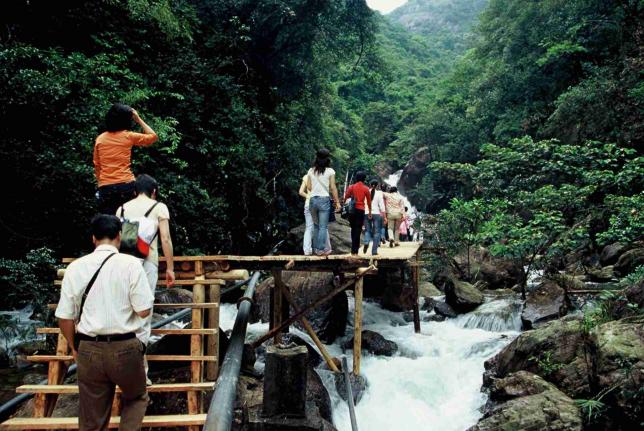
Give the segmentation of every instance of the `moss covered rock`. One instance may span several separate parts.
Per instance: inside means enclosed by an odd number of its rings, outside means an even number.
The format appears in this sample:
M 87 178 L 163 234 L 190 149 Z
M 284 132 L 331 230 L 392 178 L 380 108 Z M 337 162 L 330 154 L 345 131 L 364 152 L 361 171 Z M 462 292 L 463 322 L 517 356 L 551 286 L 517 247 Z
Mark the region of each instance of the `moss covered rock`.
M 451 278 L 445 284 L 445 290 L 446 302 L 455 310 L 459 312 L 468 312 L 473 310 L 484 302 L 484 297 L 481 292 L 469 283 Z

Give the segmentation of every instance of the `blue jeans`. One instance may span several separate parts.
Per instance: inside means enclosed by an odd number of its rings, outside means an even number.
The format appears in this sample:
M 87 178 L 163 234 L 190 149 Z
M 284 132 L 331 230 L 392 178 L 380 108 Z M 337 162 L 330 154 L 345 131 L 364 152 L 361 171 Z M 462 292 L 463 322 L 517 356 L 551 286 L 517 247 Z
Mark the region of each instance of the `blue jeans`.
M 380 243 L 382 226 L 383 226 L 383 219 L 382 215 L 374 214 L 370 220 L 367 215 L 364 217 L 365 235 L 363 242 L 366 245 L 368 245 L 370 241 L 373 241 L 372 250 L 372 255 L 377 255 L 378 247 Z
M 328 233 L 328 222 L 331 209 L 330 198 L 328 197 L 314 196 L 310 198 L 309 209 L 314 222 L 314 225 L 312 241 L 313 253 L 320 253 L 324 252 L 326 244 L 326 240 Z

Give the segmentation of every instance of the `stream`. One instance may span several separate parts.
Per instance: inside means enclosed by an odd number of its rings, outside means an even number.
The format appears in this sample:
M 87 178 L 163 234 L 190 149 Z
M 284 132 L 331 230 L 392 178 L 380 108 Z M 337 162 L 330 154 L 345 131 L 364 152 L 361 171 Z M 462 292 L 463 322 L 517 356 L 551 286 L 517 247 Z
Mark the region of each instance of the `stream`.
M 398 352 L 392 357 L 376 356 L 363 352 L 361 370 L 368 382 L 368 386 L 356 408 L 357 421 L 360 429 L 372 431 L 421 430 L 463 431 L 477 422 L 481 415 L 480 409 L 488 397 L 480 391 L 485 360 L 493 356 L 520 333 L 520 301 L 515 298 L 490 298 L 474 312 L 441 322 L 421 322 L 421 334 L 414 334 L 413 322 L 406 322 L 400 313 L 384 310 L 378 304 L 365 301 L 363 308 L 363 328 L 375 331 L 398 344 Z M 317 369 L 332 400 L 334 426 L 340 431 L 351 431 L 348 407 L 336 391 L 332 373 L 325 369 Z M 343 351 L 341 345 L 353 335 L 353 298 L 350 297 L 349 325 L 346 335 L 327 347 L 331 355 L 338 357 L 345 355 L 351 365 L 352 350 Z M 236 312 L 236 305 L 222 304 L 220 322 L 223 331 L 232 328 Z M 248 327 L 247 339 L 257 338 L 268 330 L 268 323 L 256 323 Z M 312 341 L 305 332 L 292 328 L 295 333 L 313 345 Z M 433 312 L 421 311 L 421 319 L 427 319 Z M 264 364 L 259 359 L 255 368 L 262 372 Z

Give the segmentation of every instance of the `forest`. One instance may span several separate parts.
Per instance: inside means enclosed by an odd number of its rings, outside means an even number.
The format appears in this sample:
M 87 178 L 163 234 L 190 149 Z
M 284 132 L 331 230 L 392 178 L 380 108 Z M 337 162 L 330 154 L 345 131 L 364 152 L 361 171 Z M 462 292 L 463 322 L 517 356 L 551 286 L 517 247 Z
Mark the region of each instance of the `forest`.
M 595 267 L 603 249 L 618 244 L 625 250 L 640 250 L 617 277 L 636 284 L 644 278 L 644 3 L 640 0 L 413 0 L 386 16 L 371 10 L 364 0 L 99 0 L 68 2 L 12 0 L 0 19 L 0 156 L 5 174 L 5 212 L 1 215 L 0 284 L 4 297 L 1 310 L 52 302 L 51 281 L 59 258 L 89 252 L 88 222 L 96 211 L 92 153 L 95 137 L 103 131 L 103 115 L 114 101 L 132 105 L 158 133 L 161 141 L 150 149 L 134 149 L 133 172 L 151 174 L 160 182 L 161 199 L 171 211 L 176 254 L 263 254 L 303 221 L 298 186 L 319 147 L 330 148 L 339 180 L 361 169 L 380 179 L 405 167 L 420 150 L 429 158 L 417 181 L 405 190 L 411 202 L 422 212 L 426 243 L 445 251 L 427 269 L 437 275 L 445 265 L 456 264 L 464 279 L 475 282 L 468 258 L 479 247 L 520 267 L 523 296 L 532 269 L 554 274 L 566 267 Z M 465 253 L 468 268 L 457 258 Z

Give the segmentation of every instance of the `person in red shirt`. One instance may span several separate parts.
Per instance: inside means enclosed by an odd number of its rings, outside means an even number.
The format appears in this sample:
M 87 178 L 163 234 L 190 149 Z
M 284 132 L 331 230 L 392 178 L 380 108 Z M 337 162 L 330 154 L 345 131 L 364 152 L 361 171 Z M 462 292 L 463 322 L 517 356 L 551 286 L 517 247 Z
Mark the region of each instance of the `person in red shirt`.
M 352 198 L 354 202 L 354 209 L 349 215 L 349 220 L 351 228 L 351 239 L 352 241 L 351 254 L 357 256 L 360 245 L 361 234 L 365 216 L 365 209 L 368 208 L 367 217 L 371 218 L 371 196 L 370 189 L 363 183 L 366 178 L 366 174 L 360 171 L 356 175 L 356 182 L 347 189 L 344 196 L 344 200 Z

